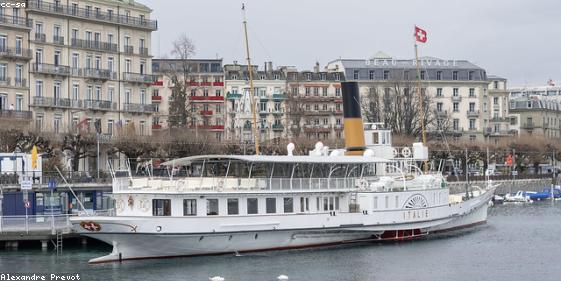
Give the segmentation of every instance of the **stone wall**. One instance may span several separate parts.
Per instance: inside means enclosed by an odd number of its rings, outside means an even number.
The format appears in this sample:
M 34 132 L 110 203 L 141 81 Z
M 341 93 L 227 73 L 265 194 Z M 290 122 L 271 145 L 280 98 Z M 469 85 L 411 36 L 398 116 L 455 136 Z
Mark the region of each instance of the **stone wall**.
M 546 188 L 550 188 L 551 184 L 551 179 L 523 179 L 521 180 L 506 180 L 494 181 L 492 182 L 500 184 L 496 190 L 496 194 L 516 193 L 518 190 L 531 191 L 540 191 Z M 465 192 L 466 188 L 466 182 L 452 182 L 448 184 L 450 189 L 450 194 L 456 194 Z M 486 183 L 485 181 L 474 181 L 469 183 L 470 186 L 474 186 L 485 187 Z

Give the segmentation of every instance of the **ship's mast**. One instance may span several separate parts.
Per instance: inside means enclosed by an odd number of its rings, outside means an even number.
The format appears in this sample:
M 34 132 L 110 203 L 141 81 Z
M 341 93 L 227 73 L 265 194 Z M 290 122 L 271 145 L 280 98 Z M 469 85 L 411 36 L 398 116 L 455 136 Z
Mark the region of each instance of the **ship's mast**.
M 422 87 L 420 74 L 421 74 L 419 58 L 418 53 L 418 45 L 416 39 L 414 44 L 415 50 L 416 67 L 417 73 L 417 91 L 419 99 L 420 117 L 422 140 L 423 145 L 426 146 L 426 139 L 425 122 L 424 124 L 425 118 L 424 99 L 421 87 Z M 428 170 L 428 164 L 426 160 L 424 163 L 424 172 L 426 173 Z
M 245 4 L 242 4 L 243 21 L 245 37 L 245 42 L 247 58 L 249 77 L 250 88 L 249 92 L 249 96 L 251 104 L 253 122 L 253 126 L 255 147 L 255 154 L 258 155 L 260 154 L 260 138 L 259 131 L 257 126 L 256 107 L 256 103 L 254 95 L 253 76 L 253 69 L 251 63 L 249 45 L 247 27 L 247 23 L 245 9 Z

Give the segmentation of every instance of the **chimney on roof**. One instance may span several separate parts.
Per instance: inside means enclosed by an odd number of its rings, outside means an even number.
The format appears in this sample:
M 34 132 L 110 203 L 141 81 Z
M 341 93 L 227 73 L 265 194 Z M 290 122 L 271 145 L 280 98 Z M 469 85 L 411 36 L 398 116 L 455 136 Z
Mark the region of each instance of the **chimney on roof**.
M 234 60 L 233 63 L 235 65 L 239 64 L 238 63 L 237 60 Z
M 314 67 L 314 71 L 315 73 L 319 73 L 320 69 L 320 65 L 319 62 L 316 61 L 316 63 Z
M 273 65 L 272 61 L 268 61 L 266 65 L 266 71 L 272 72 L 273 70 Z

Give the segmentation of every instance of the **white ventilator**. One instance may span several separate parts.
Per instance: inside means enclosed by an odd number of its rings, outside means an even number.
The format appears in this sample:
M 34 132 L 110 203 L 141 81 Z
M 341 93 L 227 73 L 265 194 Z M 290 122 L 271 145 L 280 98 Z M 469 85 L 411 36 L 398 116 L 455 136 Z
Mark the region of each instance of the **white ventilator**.
M 293 144 L 292 142 L 288 144 L 287 147 L 287 155 L 289 156 L 293 156 L 293 152 L 295 149 L 295 147 L 294 142 Z

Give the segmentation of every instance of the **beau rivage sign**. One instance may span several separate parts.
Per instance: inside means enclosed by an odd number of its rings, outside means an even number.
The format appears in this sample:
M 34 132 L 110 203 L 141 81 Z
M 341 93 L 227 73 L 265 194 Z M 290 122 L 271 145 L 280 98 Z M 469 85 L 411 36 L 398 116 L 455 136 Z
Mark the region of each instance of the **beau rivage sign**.
M 417 67 L 417 60 L 405 60 L 383 59 L 369 59 L 365 60 L 365 64 L 371 66 L 401 66 L 405 67 L 409 66 L 412 67 Z M 427 59 L 419 59 L 420 66 L 427 67 L 433 66 L 438 67 L 438 66 L 445 67 L 455 67 L 459 65 L 456 60 Z

